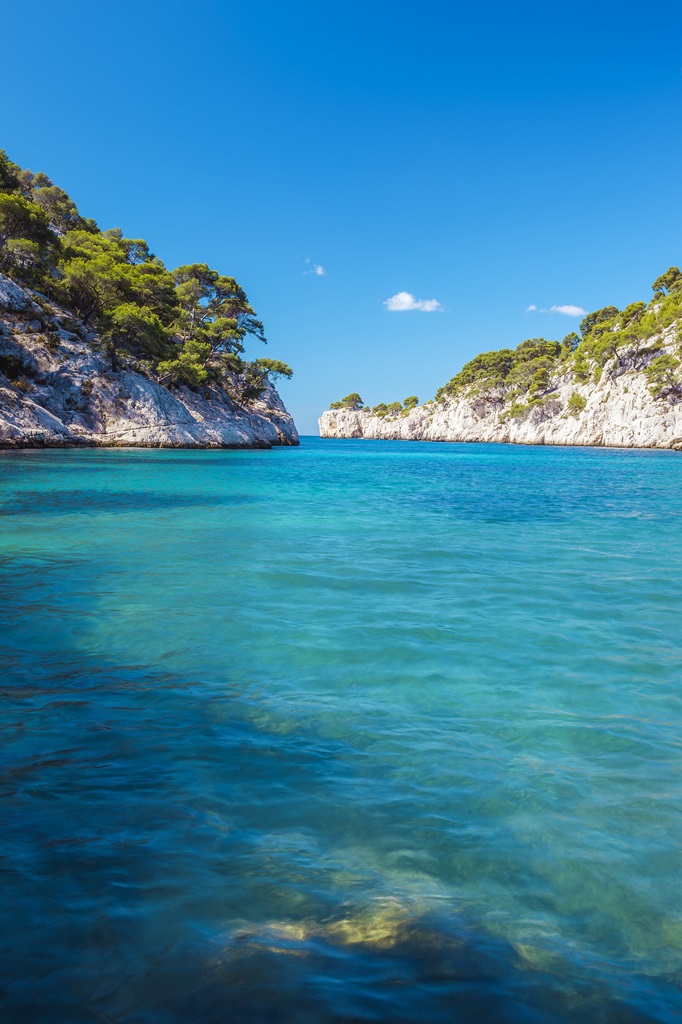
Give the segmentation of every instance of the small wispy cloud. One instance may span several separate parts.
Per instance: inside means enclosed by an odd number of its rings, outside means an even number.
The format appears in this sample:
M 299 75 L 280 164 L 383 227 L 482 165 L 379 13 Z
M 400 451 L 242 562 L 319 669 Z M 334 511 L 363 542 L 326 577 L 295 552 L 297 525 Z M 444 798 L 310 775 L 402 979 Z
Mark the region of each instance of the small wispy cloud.
M 585 316 L 587 312 L 585 309 L 579 306 L 570 304 L 564 305 L 557 305 L 550 307 L 550 312 L 574 317 L 581 316 Z
M 587 311 L 580 306 L 571 304 L 555 305 L 548 308 L 538 308 L 536 305 L 532 304 L 526 308 L 525 313 L 534 312 L 559 314 L 572 317 L 585 316 Z
M 397 293 L 386 300 L 383 303 L 387 310 L 393 312 L 398 312 L 418 310 L 425 312 L 442 311 L 443 308 L 437 299 L 418 300 L 410 293 L 403 291 Z
M 308 265 L 313 264 L 308 269 L 304 271 L 304 274 L 311 274 L 317 276 L 326 276 L 327 272 L 324 267 L 320 264 L 314 263 L 310 257 L 308 257 L 303 260 Z

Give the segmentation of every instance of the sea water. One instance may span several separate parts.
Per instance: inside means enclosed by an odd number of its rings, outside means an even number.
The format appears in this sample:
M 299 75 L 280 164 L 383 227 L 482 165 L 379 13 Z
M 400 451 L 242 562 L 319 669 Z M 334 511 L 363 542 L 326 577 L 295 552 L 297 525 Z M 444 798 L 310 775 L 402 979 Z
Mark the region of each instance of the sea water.
M 670 1022 L 682 1014 L 682 455 L 672 452 L 310 439 L 297 448 L 250 452 L 129 450 L 37 451 L 0 454 L 0 868 L 1 874 L 0 1021 L 23 1024 L 415 1021 Z

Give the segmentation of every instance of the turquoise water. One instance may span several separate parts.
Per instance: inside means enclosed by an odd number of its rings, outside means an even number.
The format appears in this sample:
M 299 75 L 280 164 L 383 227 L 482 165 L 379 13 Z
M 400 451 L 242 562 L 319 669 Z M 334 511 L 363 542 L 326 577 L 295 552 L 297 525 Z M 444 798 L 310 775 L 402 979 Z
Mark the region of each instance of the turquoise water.
M 0 454 L 1 859 L 0 1021 L 25 1024 L 412 1021 L 635 1022 L 676 1020 L 682 1012 L 682 530 L 682 457 L 676 453 L 304 439 L 301 448 L 266 452 L 54 451 Z

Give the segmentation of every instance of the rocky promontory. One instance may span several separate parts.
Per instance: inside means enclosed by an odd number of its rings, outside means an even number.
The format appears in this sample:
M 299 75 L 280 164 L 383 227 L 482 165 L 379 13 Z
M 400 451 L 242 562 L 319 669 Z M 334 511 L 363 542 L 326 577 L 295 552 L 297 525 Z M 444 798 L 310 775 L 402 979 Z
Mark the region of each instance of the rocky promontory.
M 246 358 L 246 341 L 266 342 L 264 327 L 239 282 L 204 263 L 183 264 L 170 271 L 142 237 L 126 237 L 120 227 L 101 230 L 94 219 L 82 215 L 71 197 L 45 174 L 15 165 L 0 149 L 0 447 L 122 446 L 191 448 L 264 447 L 299 444 L 297 431 L 272 383 L 293 375 L 290 367 L 278 358 Z
M 654 284 L 656 293 L 651 304 L 635 303 L 622 312 L 611 306 L 590 315 L 581 323 L 582 339 L 572 333 L 560 343 L 533 338 L 513 349 L 504 349 L 477 356 L 429 401 L 419 406 L 416 397 L 366 409 L 356 392 L 326 410 L 319 421 L 320 437 L 402 440 L 603 446 L 682 449 L 682 320 L 679 315 L 682 298 L 682 273 L 673 267 Z
M 641 448 L 671 448 L 682 450 L 682 404 L 673 405 L 653 401 L 642 374 L 627 373 L 614 378 L 607 377 L 598 384 L 577 384 L 569 374 L 559 381 L 546 402 L 540 406 L 532 406 L 516 417 L 505 417 L 505 396 L 502 388 L 497 395 L 459 397 L 415 407 L 404 416 L 384 417 L 372 415 L 370 410 L 327 410 L 319 419 L 320 437 L 463 442 L 492 442 L 549 445 L 578 445 Z M 585 400 L 584 408 L 570 412 L 567 405 L 575 393 Z
M 127 368 L 113 369 L 95 331 L 85 327 L 68 310 L 0 274 L 0 448 L 84 446 L 202 448 L 267 448 L 277 445 L 298 445 L 298 431 L 274 387 L 267 380 L 260 396 L 241 403 L 232 398 L 225 387 L 209 383 L 200 387 L 166 386 L 152 375 Z

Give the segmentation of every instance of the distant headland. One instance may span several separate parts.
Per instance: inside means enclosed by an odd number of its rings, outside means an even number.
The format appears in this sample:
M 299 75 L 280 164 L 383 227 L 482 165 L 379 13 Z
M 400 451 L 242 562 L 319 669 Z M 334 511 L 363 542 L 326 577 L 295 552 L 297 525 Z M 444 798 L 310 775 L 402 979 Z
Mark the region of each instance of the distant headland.
M 516 349 L 507 348 L 478 355 L 436 393 L 435 398 L 420 405 L 416 396 L 366 409 L 358 392 L 332 404 L 319 420 L 321 437 L 446 441 L 505 442 L 535 444 L 646 447 L 682 449 L 682 272 L 672 267 L 653 282 L 654 295 L 649 303 L 633 302 L 622 311 L 611 305 L 589 314 L 580 323 L 580 335 L 572 332 L 560 342 L 537 338 L 525 340 Z

